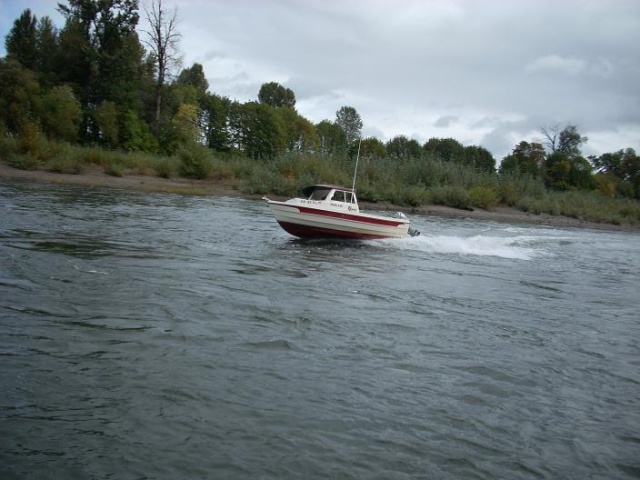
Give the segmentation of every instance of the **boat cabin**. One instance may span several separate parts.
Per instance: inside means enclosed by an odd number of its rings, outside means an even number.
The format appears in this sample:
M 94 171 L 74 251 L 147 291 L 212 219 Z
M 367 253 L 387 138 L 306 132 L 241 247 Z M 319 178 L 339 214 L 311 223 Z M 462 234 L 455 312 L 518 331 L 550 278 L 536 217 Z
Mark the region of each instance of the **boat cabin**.
M 333 207 L 340 210 L 345 209 L 351 212 L 357 212 L 358 208 L 356 195 L 354 189 L 333 185 L 313 185 L 303 189 L 303 194 L 306 198 L 307 202 L 318 205 L 323 204 L 324 208 Z

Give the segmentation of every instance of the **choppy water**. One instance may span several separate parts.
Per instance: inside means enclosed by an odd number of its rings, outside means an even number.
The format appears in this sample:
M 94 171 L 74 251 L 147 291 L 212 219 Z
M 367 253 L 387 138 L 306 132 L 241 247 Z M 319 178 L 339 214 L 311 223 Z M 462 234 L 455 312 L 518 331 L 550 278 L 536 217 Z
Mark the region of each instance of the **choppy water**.
M 174 479 L 185 478 L 256 479 L 617 479 L 640 478 L 640 235 L 626 233 L 552 228 L 411 216 L 421 238 L 355 243 L 295 240 L 279 228 L 262 202 L 224 198 L 199 198 L 82 187 L 0 182 L 0 479 Z

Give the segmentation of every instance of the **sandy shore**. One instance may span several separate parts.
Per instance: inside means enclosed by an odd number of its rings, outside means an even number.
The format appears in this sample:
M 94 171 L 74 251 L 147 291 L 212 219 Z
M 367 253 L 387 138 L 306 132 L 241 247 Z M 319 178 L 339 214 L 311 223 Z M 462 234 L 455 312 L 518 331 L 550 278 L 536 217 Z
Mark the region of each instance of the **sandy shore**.
M 101 187 L 121 188 L 151 192 L 170 193 L 215 196 L 226 196 L 259 199 L 259 195 L 248 195 L 241 192 L 238 184 L 209 180 L 192 180 L 180 178 L 166 179 L 154 176 L 129 174 L 119 177 L 108 175 L 99 167 L 90 169 L 81 174 L 64 174 L 38 170 L 32 171 L 18 170 L 0 162 L 0 181 L 31 181 L 64 184 L 74 184 Z M 618 230 L 640 232 L 640 226 L 623 226 L 590 222 L 568 217 L 544 214 L 536 215 L 511 208 L 500 207 L 490 210 L 475 209 L 470 211 L 435 205 L 429 205 L 416 208 L 405 208 L 387 204 L 372 204 L 365 202 L 359 202 L 362 209 L 401 210 L 450 218 L 465 218 L 503 222 L 547 225 L 551 226 Z M 279 197 L 269 196 L 275 200 Z

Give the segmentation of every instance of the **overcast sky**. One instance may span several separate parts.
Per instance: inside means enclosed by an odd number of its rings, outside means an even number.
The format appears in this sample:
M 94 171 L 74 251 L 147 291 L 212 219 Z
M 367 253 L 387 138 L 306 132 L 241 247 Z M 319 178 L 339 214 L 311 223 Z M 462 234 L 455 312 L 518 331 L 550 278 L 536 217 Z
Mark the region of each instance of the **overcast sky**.
M 363 133 L 385 141 L 403 134 L 422 143 L 432 137 L 452 137 L 467 145 L 480 145 L 491 151 L 498 162 L 520 141 L 541 141 L 540 126 L 575 124 L 589 140 L 582 153 L 599 154 L 630 147 L 640 152 L 640 0 L 186 0 L 162 0 L 168 11 L 177 7 L 184 68 L 201 62 L 212 92 L 243 102 L 256 99 L 261 84 L 276 81 L 294 91 L 299 113 L 315 123 L 325 119 L 333 121 L 337 110 L 345 105 L 354 107 L 363 118 Z M 48 14 L 59 27 L 63 20 L 55 11 L 56 0 L 0 0 L 0 34 L 3 40 L 15 20 L 26 7 L 39 17 Z

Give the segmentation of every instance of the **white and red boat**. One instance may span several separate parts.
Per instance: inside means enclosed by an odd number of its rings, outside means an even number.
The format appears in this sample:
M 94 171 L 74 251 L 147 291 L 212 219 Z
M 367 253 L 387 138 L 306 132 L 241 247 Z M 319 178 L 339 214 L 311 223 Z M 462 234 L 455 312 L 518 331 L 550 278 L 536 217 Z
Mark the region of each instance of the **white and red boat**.
M 367 239 L 401 238 L 420 234 L 410 227 L 410 222 L 403 213 L 398 213 L 396 217 L 390 217 L 361 213 L 358 206 L 355 189 L 333 185 L 325 185 L 321 184 L 307 187 L 302 190 L 304 198 L 294 198 L 284 201 L 275 201 L 264 197 L 277 221 L 284 230 L 290 234 L 302 238 L 332 238 Z

